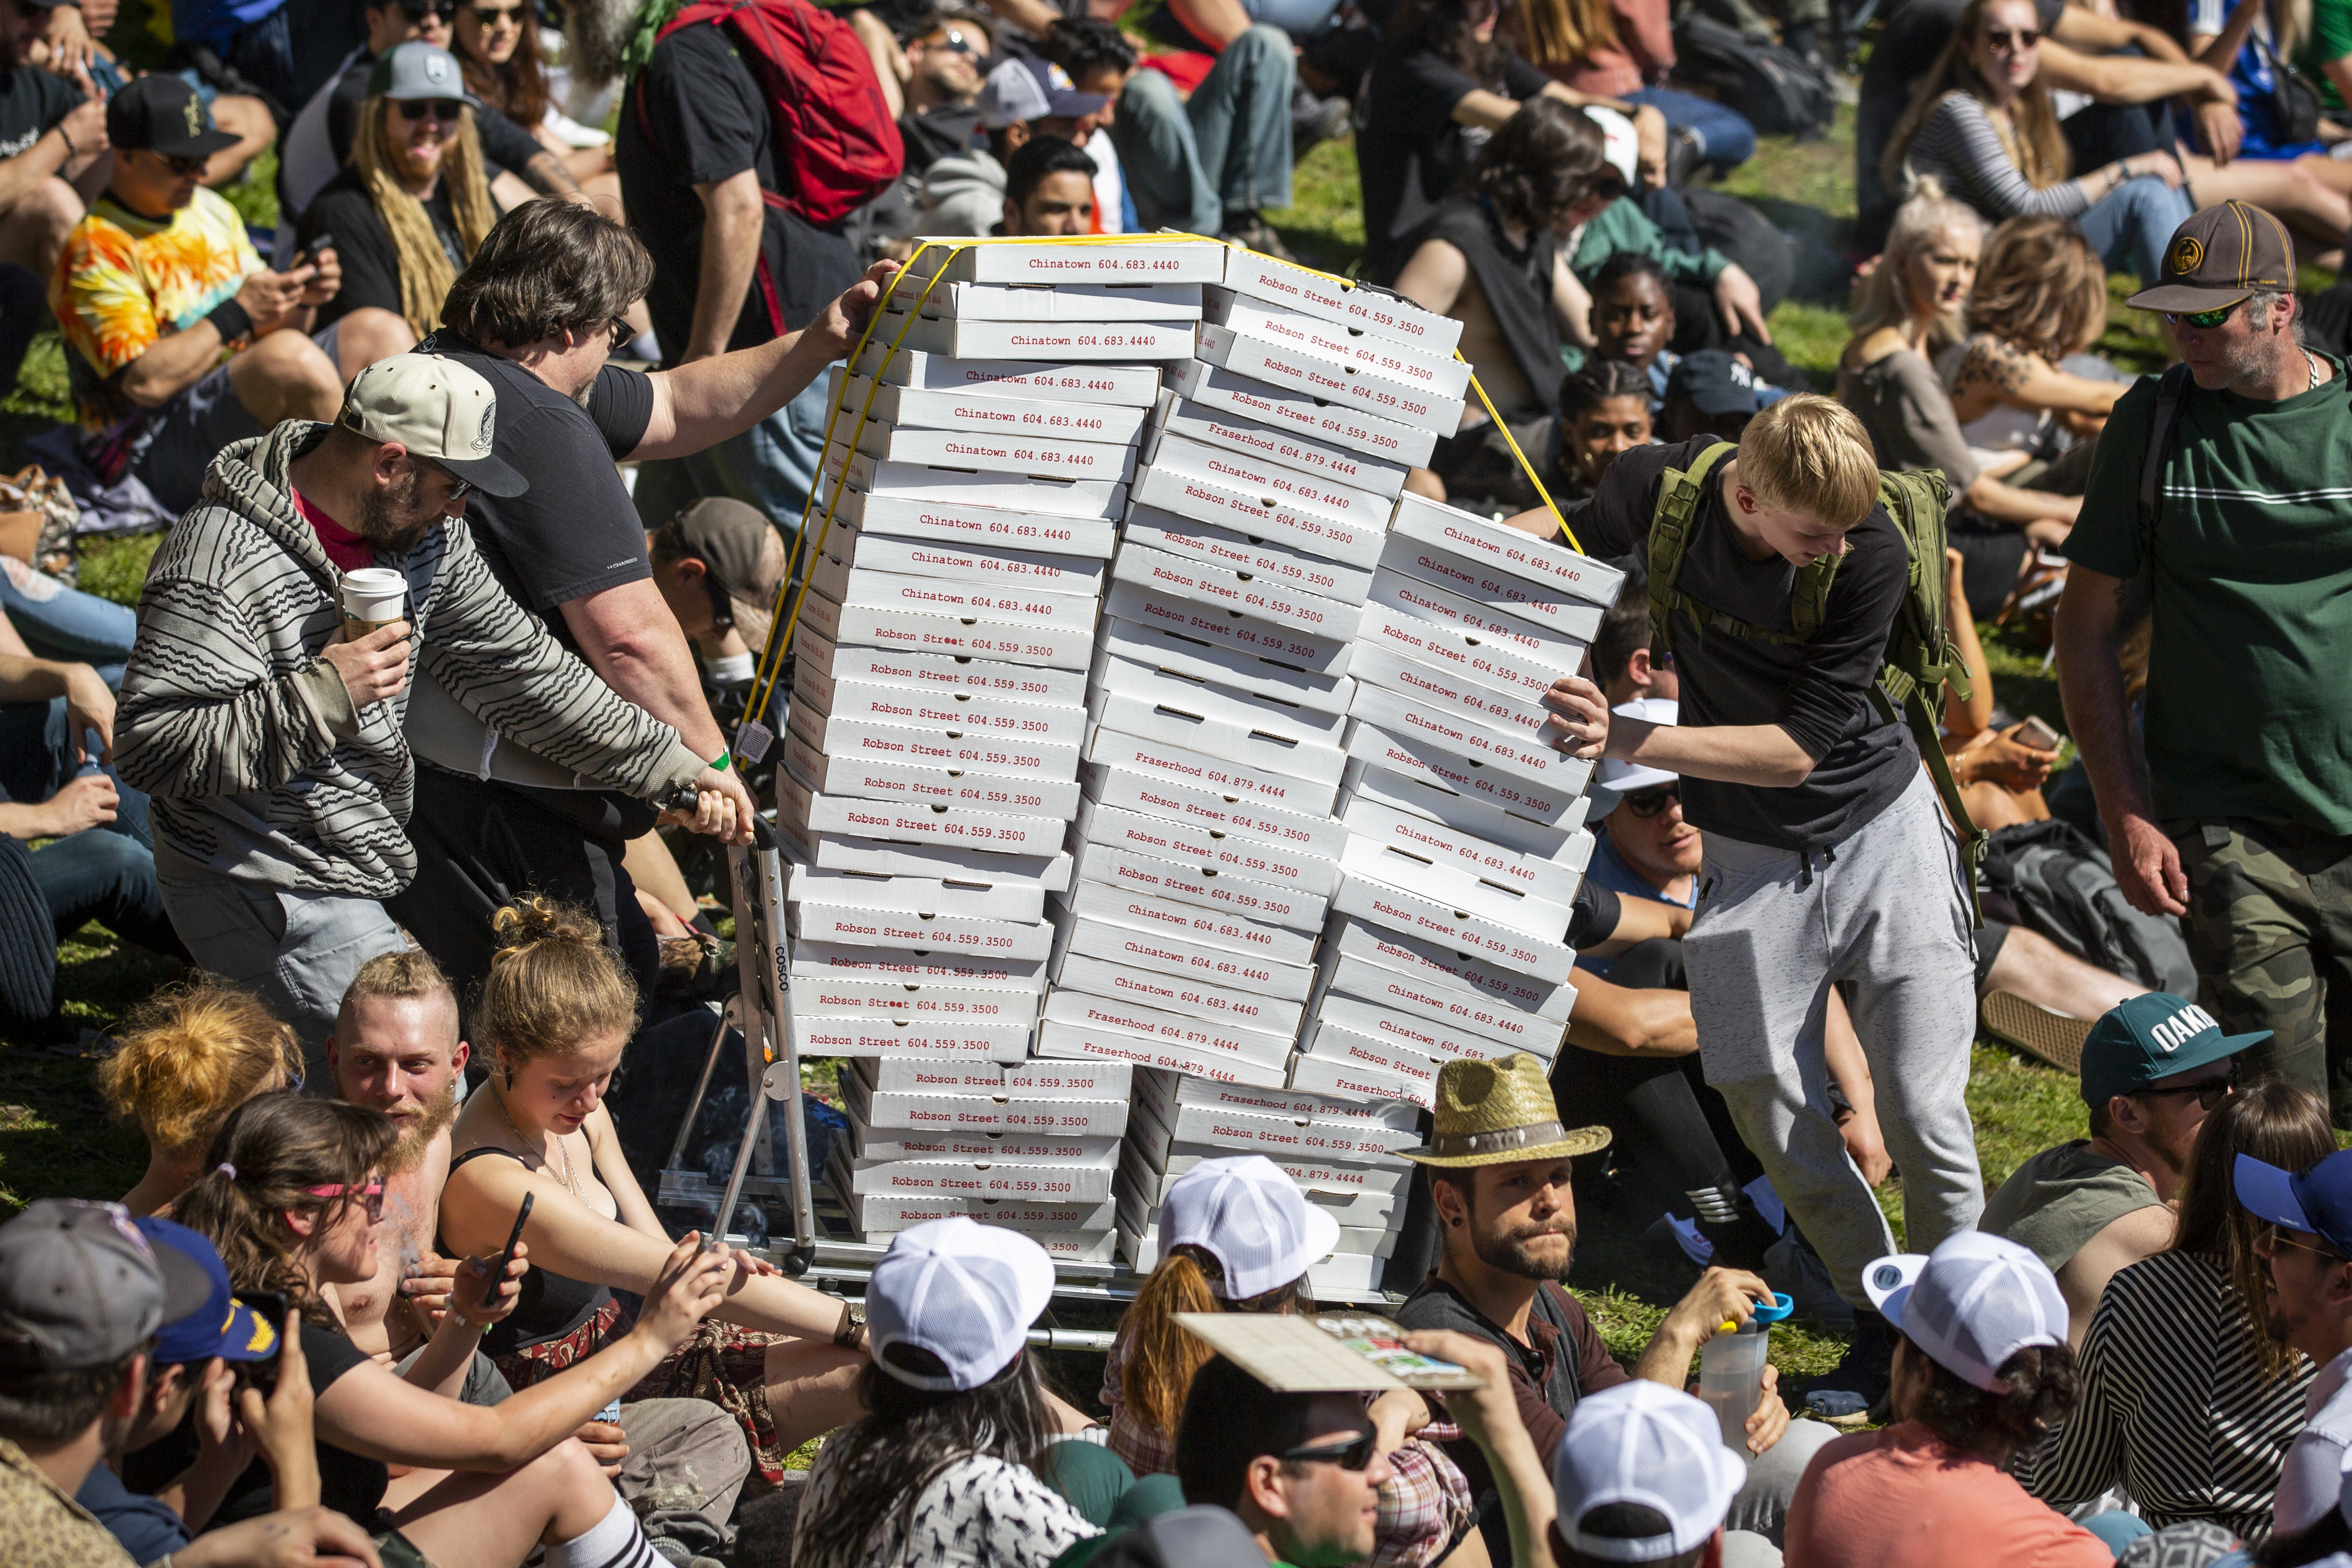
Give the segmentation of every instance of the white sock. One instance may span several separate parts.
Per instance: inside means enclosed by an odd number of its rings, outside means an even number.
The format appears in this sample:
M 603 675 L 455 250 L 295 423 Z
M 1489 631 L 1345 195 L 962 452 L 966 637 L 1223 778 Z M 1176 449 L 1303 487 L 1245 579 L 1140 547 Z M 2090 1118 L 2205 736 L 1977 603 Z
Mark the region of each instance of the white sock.
M 545 1547 L 545 1568 L 666 1568 L 644 1536 L 635 1515 L 616 1493 L 610 1512 L 588 1531 L 569 1541 L 553 1543 Z
M 755 673 L 753 655 L 747 652 L 737 655 L 723 655 L 707 662 L 706 667 L 714 681 L 721 685 L 732 684 L 751 679 Z

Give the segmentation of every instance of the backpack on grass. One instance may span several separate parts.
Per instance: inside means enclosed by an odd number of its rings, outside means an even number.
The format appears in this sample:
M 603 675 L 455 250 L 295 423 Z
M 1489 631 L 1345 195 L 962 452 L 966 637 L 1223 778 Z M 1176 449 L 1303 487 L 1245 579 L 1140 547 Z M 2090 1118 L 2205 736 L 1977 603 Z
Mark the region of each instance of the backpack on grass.
M 1880 472 L 1878 498 L 1905 542 L 1909 560 L 1906 589 L 1871 697 L 1884 717 L 1906 721 L 1958 836 L 1961 860 L 1974 918 L 1981 925 L 1975 890 L 1986 837 L 1969 815 L 1939 740 L 1941 689 L 1948 681 L 1964 700 L 1969 693 L 1965 666 L 1949 639 L 1947 619 L 1946 512 L 1951 488 L 1941 472 Z M 1792 595 L 1790 632 L 1755 627 L 1678 591 L 1675 584 L 1693 522 L 1716 467 L 1738 450 L 1736 443 L 1717 442 L 1702 453 L 1687 470 L 1665 469 L 1648 542 L 1649 587 L 1654 635 L 1660 652 L 1672 652 L 1674 611 L 1682 610 L 1705 629 L 1753 643 L 1803 645 L 1819 633 L 1840 556 L 1827 556 L 1797 571 Z
M 1707 94 L 1748 119 L 1759 133 L 1811 138 L 1825 132 L 1834 118 L 1835 98 L 1829 79 L 1804 57 L 1778 44 L 1755 37 L 1694 11 L 1673 24 L 1672 37 L 1678 61 L 1676 75 L 1703 86 Z
M 1987 885 L 2013 902 L 2022 924 L 2092 966 L 2148 988 L 2184 996 L 2194 995 L 2198 977 L 2177 919 L 2147 915 L 2130 907 L 2115 878 L 2109 856 L 2071 823 L 2051 820 L 2014 824 L 1990 834 L 1985 866 Z

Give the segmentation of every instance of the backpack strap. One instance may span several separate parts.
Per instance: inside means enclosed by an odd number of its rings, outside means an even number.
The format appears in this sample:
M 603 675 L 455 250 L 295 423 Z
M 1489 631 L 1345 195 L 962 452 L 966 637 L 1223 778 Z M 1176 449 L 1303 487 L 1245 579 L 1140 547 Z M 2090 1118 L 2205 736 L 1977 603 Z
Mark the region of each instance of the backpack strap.
M 1706 606 L 1679 594 L 1675 583 L 1689 538 L 1692 521 L 1704 499 L 1707 482 L 1721 461 L 1738 451 L 1736 444 L 1719 441 L 1703 451 L 1688 470 L 1665 469 L 1650 530 L 1647 556 L 1654 647 L 1660 652 L 1671 652 L 1673 644 L 1672 611 L 1681 607 L 1705 624 L 1714 613 Z
M 2152 574 L 2158 523 L 2161 508 L 2161 471 L 2183 402 L 2191 385 L 2189 368 L 2185 362 L 2168 368 L 2160 379 L 2148 434 L 2139 486 L 2139 520 L 2141 524 L 2143 569 Z

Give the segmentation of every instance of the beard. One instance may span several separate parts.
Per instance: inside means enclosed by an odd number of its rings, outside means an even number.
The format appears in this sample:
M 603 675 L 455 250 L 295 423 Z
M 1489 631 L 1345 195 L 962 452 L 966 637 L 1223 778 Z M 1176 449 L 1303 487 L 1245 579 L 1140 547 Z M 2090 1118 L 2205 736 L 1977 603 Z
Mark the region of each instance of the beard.
M 434 1140 L 454 1122 L 457 1108 L 455 1075 L 436 1100 L 417 1115 L 402 1120 L 400 1135 L 387 1161 L 391 1170 L 395 1173 L 415 1169 Z
M 383 549 L 404 555 L 414 549 L 443 517 L 439 512 L 420 507 L 417 497 L 422 486 L 422 473 L 415 467 L 383 489 L 370 489 L 362 496 L 353 532 Z
M 1517 1277 L 1542 1282 L 1564 1282 L 1572 1264 L 1577 1231 L 1573 1218 L 1562 1215 L 1549 1222 L 1520 1227 L 1506 1231 L 1498 1229 L 1490 1233 L 1476 1221 L 1474 1213 L 1469 1223 L 1474 1254 L 1486 1266 Z M 1534 1255 L 1530 1243 L 1551 1236 L 1564 1236 L 1568 1246 L 1560 1262 L 1554 1266 Z
M 621 75 L 622 57 L 635 29 L 639 0 L 568 0 L 565 8 L 566 59 L 575 80 L 592 90 L 600 89 Z

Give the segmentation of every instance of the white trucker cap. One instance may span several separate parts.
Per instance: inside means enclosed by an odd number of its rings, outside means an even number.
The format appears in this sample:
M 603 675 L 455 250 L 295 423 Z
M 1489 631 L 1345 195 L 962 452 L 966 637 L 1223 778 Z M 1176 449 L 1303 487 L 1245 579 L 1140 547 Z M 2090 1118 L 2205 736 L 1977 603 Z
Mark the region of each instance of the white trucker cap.
M 1655 1562 L 1691 1552 L 1712 1537 L 1748 1478 L 1747 1463 L 1723 1443 L 1716 1414 L 1696 1396 L 1664 1385 L 1635 1379 L 1579 1400 L 1568 1422 L 1553 1464 L 1558 1528 L 1564 1542 L 1580 1553 L 1613 1562 Z M 1646 1538 L 1585 1534 L 1581 1523 L 1592 1511 L 1612 1504 L 1634 1504 L 1654 1510 L 1667 1521 L 1666 1532 Z
M 886 1373 L 908 1385 L 936 1392 L 966 1391 L 985 1384 L 1009 1366 L 1024 1347 L 1027 1331 L 1050 1302 L 1055 1275 L 1045 1249 L 1026 1235 L 955 1217 L 920 1223 L 899 1233 L 872 1271 L 866 1294 L 866 1322 L 874 1360 Z M 946 1364 L 945 1375 L 926 1375 L 897 1364 L 886 1352 L 899 1343 L 928 1351 Z
M 1864 1270 L 1864 1286 L 1874 1305 L 1908 1339 L 1939 1364 L 1979 1388 L 1997 1393 L 2009 1390 L 1998 1369 L 2021 1348 L 2066 1344 L 2069 1312 L 2052 1271 L 2035 1254 L 2013 1241 L 1978 1230 L 1955 1232 L 1928 1255 L 1899 1254 L 1880 1259 Z
M 1300 1279 L 1312 1263 L 1329 1254 L 1339 1239 L 1339 1223 L 1327 1212 L 1308 1203 L 1289 1176 L 1263 1155 L 1205 1159 L 1172 1182 L 1163 1197 L 1159 1219 L 1163 1248 L 1188 1244 L 1202 1249 L 1217 1260 L 1223 1277 L 1215 1292 L 1225 1300 L 1246 1300 Z
M 1625 796 L 1676 781 L 1679 775 L 1645 764 L 1605 758 L 1601 760 L 1591 788 L 1593 798 L 1588 819 L 1596 823 L 1607 816 Z M 1661 726 L 1678 725 L 1678 702 L 1675 698 L 1635 698 L 1612 706 L 1612 714 Z
M 497 392 L 486 379 L 461 362 L 434 355 L 410 352 L 387 357 L 367 367 L 354 379 L 336 423 L 376 443 L 395 443 L 492 497 L 511 497 L 526 493 L 528 479 L 494 454 Z

